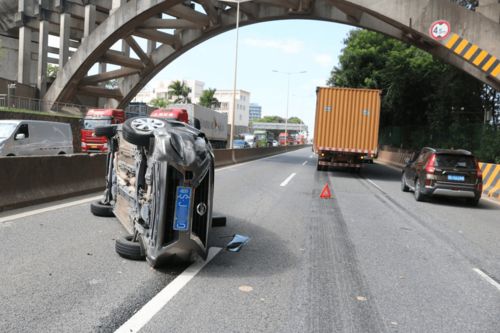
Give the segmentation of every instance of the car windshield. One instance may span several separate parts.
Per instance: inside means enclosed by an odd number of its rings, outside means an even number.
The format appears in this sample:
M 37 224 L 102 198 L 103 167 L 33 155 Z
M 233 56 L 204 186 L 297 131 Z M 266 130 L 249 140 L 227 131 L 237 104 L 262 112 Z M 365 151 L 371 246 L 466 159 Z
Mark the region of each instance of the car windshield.
M 10 137 L 15 129 L 16 129 L 17 125 L 16 123 L 3 123 L 1 124 L 0 125 L 0 138 L 5 138 Z
M 110 125 L 111 123 L 111 119 L 109 118 L 103 118 L 101 119 L 84 119 L 84 129 L 89 129 L 91 130 L 96 128 L 97 127 Z
M 234 140 L 233 143 L 235 145 L 244 145 L 244 142 L 246 141 L 242 140 Z
M 445 168 L 449 167 L 450 168 L 460 168 L 475 169 L 475 160 L 473 156 L 460 155 L 450 154 L 438 154 L 436 160 L 436 166 Z

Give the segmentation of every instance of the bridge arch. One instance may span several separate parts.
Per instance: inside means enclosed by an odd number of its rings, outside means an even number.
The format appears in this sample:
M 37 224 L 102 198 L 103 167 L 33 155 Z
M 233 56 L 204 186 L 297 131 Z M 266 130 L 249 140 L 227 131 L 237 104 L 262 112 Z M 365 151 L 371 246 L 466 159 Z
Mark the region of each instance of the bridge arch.
M 191 48 L 217 35 L 235 28 L 235 4 L 212 0 L 200 0 L 188 2 L 177 0 L 130 0 L 116 9 L 82 41 L 81 45 L 60 71 L 57 78 L 43 98 L 47 101 L 74 102 L 80 96 L 101 97 L 115 99 L 118 107 L 123 107 L 160 71 L 175 59 Z M 341 1 L 337 0 L 255 0 L 240 4 L 240 26 L 276 20 L 295 19 L 319 20 L 346 24 L 376 31 L 414 45 L 459 68 L 500 90 L 500 64 L 494 55 L 500 56 L 500 25 L 478 14 L 444 0 L 413 1 L 409 0 L 384 0 L 375 2 L 368 0 Z M 431 38 L 428 30 L 433 21 L 444 20 L 450 22 L 451 34 L 446 40 L 438 41 Z M 106 63 L 121 66 L 119 69 L 88 76 L 88 70 L 97 63 Z M 133 36 L 147 39 L 150 45 L 160 44 L 145 51 L 137 42 Z M 482 52 L 480 61 L 473 56 L 466 60 L 464 48 L 477 47 L 476 57 Z M 101 83 L 118 78 L 118 87 L 104 88 Z M 123 52 L 111 50 L 112 45 L 121 40 L 125 47 Z M 135 52 L 136 58 L 127 53 L 128 48 Z M 166 13 L 168 18 L 162 17 Z

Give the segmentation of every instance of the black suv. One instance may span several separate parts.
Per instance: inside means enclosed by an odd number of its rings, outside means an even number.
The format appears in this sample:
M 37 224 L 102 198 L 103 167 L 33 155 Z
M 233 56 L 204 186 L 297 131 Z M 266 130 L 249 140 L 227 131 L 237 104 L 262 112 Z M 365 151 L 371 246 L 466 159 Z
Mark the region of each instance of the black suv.
M 458 149 L 460 150 L 437 149 L 425 147 L 411 160 L 407 161 L 402 173 L 401 184 L 402 191 L 407 192 L 410 190 L 414 191 L 416 201 L 423 201 L 434 195 L 441 195 L 466 198 L 471 205 L 477 205 L 481 197 L 482 191 L 482 174 L 476 158 L 469 151 Z

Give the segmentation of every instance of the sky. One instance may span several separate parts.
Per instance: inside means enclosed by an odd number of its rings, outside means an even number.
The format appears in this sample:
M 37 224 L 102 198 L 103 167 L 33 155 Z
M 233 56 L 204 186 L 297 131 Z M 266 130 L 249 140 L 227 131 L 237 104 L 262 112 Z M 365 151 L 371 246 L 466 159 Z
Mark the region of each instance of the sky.
M 287 80 L 290 76 L 290 89 L 288 113 L 289 117 L 300 117 L 308 126 L 311 135 L 314 128 L 315 100 L 315 90 L 317 86 L 325 86 L 333 66 L 338 65 L 338 57 L 343 47 L 343 41 L 352 27 L 335 23 L 306 20 L 283 20 L 239 27 L 237 88 L 250 92 L 250 102 L 262 105 L 262 115 L 277 115 L 285 118 L 287 101 Z M 158 80 L 199 80 L 205 83 L 204 89 L 213 88 L 220 90 L 233 90 L 236 33 L 234 29 L 210 39 L 188 51 L 172 62 L 150 81 L 147 87 L 153 88 Z M 288 74 L 272 72 L 273 70 L 284 72 L 307 72 L 302 74 Z

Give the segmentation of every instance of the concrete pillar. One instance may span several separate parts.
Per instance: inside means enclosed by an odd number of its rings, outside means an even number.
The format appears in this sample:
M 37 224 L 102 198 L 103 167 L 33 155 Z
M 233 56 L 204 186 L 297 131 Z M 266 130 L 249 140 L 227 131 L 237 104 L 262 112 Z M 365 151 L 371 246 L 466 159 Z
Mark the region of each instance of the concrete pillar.
M 100 97 L 99 99 L 98 97 L 98 106 L 101 108 L 106 107 L 108 99 Z M 104 73 L 106 72 L 107 68 L 106 69 L 107 65 L 106 63 L 99 63 L 98 68 L 98 72 L 99 74 Z M 104 87 L 105 85 L 105 83 L 100 83 L 99 85 Z
M 84 31 L 84 38 L 88 36 L 92 31 L 95 27 L 96 17 L 96 6 L 92 4 L 89 4 L 85 6 Z
M 48 36 L 49 22 L 44 20 L 40 21 L 39 28 L 39 37 L 38 58 L 38 62 L 37 83 L 37 87 L 39 91 L 40 98 L 43 98 L 46 92 L 46 84 L 47 68 L 48 46 Z
M 69 45 L 70 25 L 71 15 L 68 13 L 60 13 L 60 32 L 59 55 L 59 67 L 60 71 L 68 60 L 69 56 Z
M 147 43 L 147 54 L 149 57 L 156 48 L 156 42 L 151 40 L 148 40 Z
M 23 26 L 19 28 L 19 35 L 18 58 L 18 71 L 17 78 L 18 82 L 28 85 L 32 83 L 30 81 L 31 67 L 31 52 L 32 30 L 28 27 Z
M 119 7 L 125 3 L 126 3 L 126 0 L 112 0 L 112 4 L 110 12 L 110 15 L 112 15 L 115 10 L 119 8 Z

